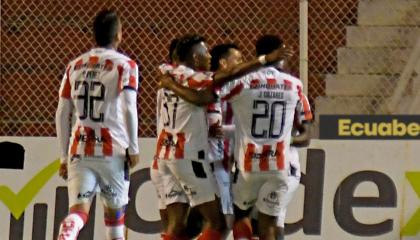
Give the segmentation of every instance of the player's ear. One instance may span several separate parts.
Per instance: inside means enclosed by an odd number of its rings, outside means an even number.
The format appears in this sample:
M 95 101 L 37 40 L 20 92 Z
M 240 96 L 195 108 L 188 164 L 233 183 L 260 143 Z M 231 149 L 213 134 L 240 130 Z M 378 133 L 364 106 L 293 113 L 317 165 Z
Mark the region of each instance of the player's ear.
M 120 21 L 118 25 L 118 30 L 114 40 L 117 46 L 122 42 L 122 26 Z
M 200 59 L 198 54 L 196 53 L 192 53 L 191 58 L 194 64 L 194 66 L 199 66 L 200 64 Z
M 219 60 L 219 65 L 221 69 L 226 69 L 227 67 L 227 60 L 222 58 Z

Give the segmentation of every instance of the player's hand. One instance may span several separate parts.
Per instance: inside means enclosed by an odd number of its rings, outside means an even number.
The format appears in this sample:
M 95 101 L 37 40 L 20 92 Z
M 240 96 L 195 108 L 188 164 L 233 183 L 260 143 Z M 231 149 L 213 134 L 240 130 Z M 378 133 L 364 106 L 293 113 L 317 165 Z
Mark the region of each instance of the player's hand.
M 294 55 L 294 52 L 292 48 L 288 47 L 287 47 L 283 45 L 283 46 L 266 55 L 266 60 L 268 64 L 272 64 L 277 62 L 281 60 L 286 60 L 290 58 Z
M 211 125 L 210 124 L 209 131 L 209 137 L 221 139 L 224 138 L 223 130 L 219 120 L 217 122 Z
M 63 178 L 65 180 L 67 180 L 68 176 L 68 172 L 67 163 L 61 163 L 59 170 L 59 176 Z
M 128 166 L 131 168 L 135 167 L 138 164 L 139 160 L 139 155 L 137 154 L 133 154 L 135 155 L 128 155 L 127 162 L 128 160 Z
M 172 76 L 171 76 L 167 74 L 163 75 L 161 75 L 158 80 L 159 80 L 158 85 L 159 88 L 165 88 L 170 89 L 170 86 L 176 83 L 175 82 L 175 81 Z

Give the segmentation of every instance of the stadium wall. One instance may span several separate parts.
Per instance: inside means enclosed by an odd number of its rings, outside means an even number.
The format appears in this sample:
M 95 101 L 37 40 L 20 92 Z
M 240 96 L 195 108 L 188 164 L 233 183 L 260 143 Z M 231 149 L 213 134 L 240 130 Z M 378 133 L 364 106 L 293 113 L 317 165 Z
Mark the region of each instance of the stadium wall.
M 301 186 L 295 199 L 290 206 L 286 222 L 288 235 L 287 240 L 330 240 L 334 239 L 347 240 L 369 239 L 374 240 L 414 240 L 420 238 L 420 162 L 417 158 L 420 154 L 419 141 L 363 141 L 351 140 L 345 141 L 313 140 L 309 149 L 301 152 L 303 177 Z M 24 163 L 21 169 L 0 169 L 0 239 L 18 240 L 23 239 L 52 239 L 62 218 L 66 214 L 67 200 L 65 182 L 58 177 L 58 148 L 56 139 L 48 137 L 0 137 L 0 142 L 8 141 L 21 145 L 24 149 Z M 155 138 L 141 138 L 139 141 L 142 148 L 140 165 L 131 172 L 130 202 L 126 222 L 128 229 L 128 240 L 133 239 L 151 240 L 158 238 L 159 222 L 155 193 L 148 174 L 148 169 L 154 153 Z M 103 212 L 98 201 L 88 225 L 81 235 L 81 239 L 103 239 Z M 2 167 L 10 158 L 17 157 L 11 151 L 2 152 Z

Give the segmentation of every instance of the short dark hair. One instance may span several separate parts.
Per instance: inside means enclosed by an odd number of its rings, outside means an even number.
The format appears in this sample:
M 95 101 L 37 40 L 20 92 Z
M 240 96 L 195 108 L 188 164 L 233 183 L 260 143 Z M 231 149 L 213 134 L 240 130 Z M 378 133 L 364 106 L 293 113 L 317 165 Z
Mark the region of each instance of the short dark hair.
M 206 40 L 204 37 L 196 34 L 187 34 L 180 38 L 176 48 L 175 52 L 179 59 L 179 61 L 183 62 L 187 60 L 191 53 L 192 48 L 197 44 L 201 42 L 205 42 Z
M 115 38 L 118 33 L 118 28 L 120 23 L 119 21 L 119 17 L 116 11 L 114 10 L 101 10 L 94 19 L 93 28 L 95 39 L 97 45 L 103 47 L 112 44 Z
M 216 71 L 219 67 L 220 64 L 219 63 L 220 59 L 227 57 L 230 49 L 234 49 L 239 50 L 238 46 L 232 43 L 229 43 L 225 44 L 221 44 L 214 47 L 212 49 L 210 52 L 211 56 L 212 56 L 211 61 L 211 71 Z
M 179 41 L 179 39 L 178 38 L 174 38 L 171 42 L 169 46 L 168 62 L 173 63 L 173 61 L 177 58 L 178 58 L 175 53 L 176 48 Z
M 264 35 L 258 39 L 256 45 L 256 52 L 257 56 L 258 56 L 271 53 L 271 52 L 280 47 L 283 45 L 283 40 L 279 37 L 275 35 Z

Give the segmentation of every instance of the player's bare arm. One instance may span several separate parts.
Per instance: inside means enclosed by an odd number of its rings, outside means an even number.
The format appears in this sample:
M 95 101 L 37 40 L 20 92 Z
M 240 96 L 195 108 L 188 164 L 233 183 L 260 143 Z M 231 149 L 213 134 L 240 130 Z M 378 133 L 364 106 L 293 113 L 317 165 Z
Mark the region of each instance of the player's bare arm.
M 159 77 L 158 79 L 160 88 L 165 88 L 173 91 L 177 95 L 186 101 L 199 106 L 204 106 L 217 101 L 217 97 L 213 91 L 209 88 L 202 90 L 196 90 L 182 85 L 176 82 L 173 77 L 168 74 Z
M 311 127 L 311 123 L 309 122 L 303 122 L 299 127 L 299 135 L 297 136 L 292 137 L 292 140 L 291 145 L 295 147 L 305 147 L 309 146 L 310 142 L 311 135 L 310 131 Z
M 223 85 L 230 81 L 231 81 L 251 72 L 252 72 L 265 65 L 271 65 L 281 60 L 288 58 L 294 54 L 293 50 L 284 46 L 283 46 L 266 55 L 257 58 L 251 61 L 239 64 L 240 65 L 235 66 L 229 70 L 225 71 L 217 71 L 213 78 L 213 82 L 212 86 L 214 87 Z

